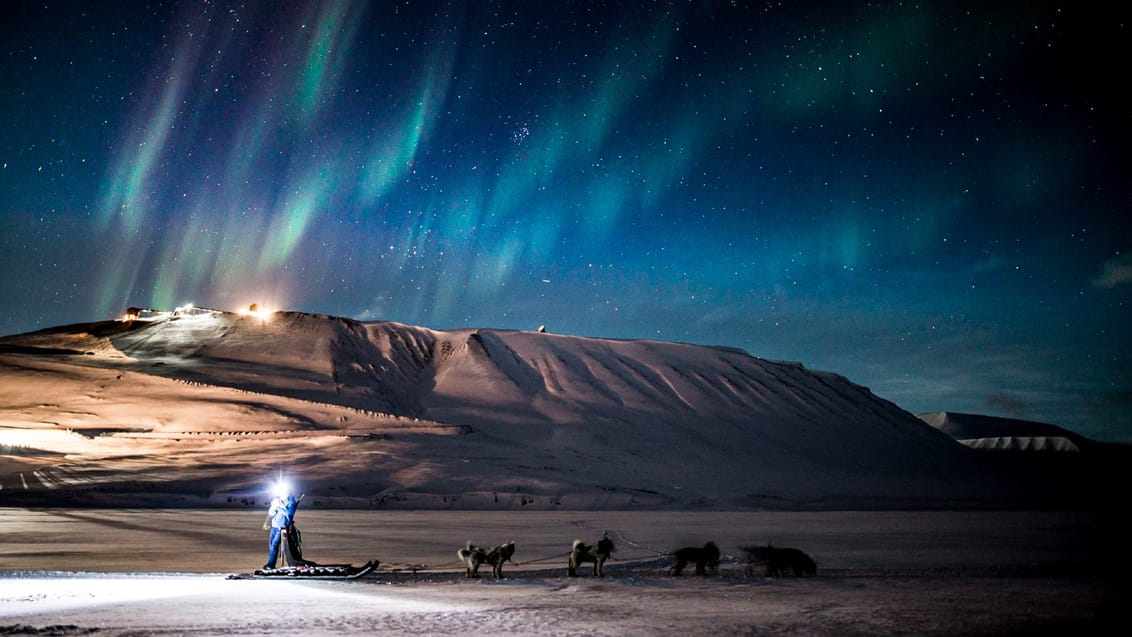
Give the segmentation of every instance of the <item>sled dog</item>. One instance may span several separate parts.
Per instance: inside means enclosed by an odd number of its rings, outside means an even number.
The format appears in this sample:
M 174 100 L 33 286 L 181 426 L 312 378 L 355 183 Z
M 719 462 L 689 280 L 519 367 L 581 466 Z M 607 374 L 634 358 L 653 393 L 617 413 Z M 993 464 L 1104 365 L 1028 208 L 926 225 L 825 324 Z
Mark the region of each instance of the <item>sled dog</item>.
M 754 546 L 740 547 L 746 555 L 746 575 L 753 575 L 755 566 L 760 565 L 764 566 L 766 577 L 793 574 L 794 576 L 815 575 L 817 566 L 810 556 L 797 548 L 783 548 L 773 547 L 769 544 L 765 546 Z
M 604 536 L 594 545 L 587 545 L 577 538 L 573 542 L 569 558 L 568 575 L 572 577 L 577 577 L 577 569 L 582 563 L 592 562 L 595 576 L 602 577 L 604 563 L 610 558 L 614 548 L 613 542 Z
M 695 563 L 695 574 L 701 576 L 705 575 L 707 569 L 717 570 L 720 558 L 720 552 L 715 543 L 710 541 L 701 547 L 687 547 L 679 549 L 673 553 L 674 561 L 669 573 L 674 576 L 680 576 L 684 567 L 689 563 Z
M 464 548 L 458 549 L 457 554 L 460 560 L 466 565 L 466 577 L 471 578 L 479 577 L 478 570 L 481 565 L 485 563 L 492 565 L 493 577 L 502 577 L 503 562 L 511 560 L 515 550 L 515 542 L 506 542 L 488 550 L 475 545 L 469 541 Z

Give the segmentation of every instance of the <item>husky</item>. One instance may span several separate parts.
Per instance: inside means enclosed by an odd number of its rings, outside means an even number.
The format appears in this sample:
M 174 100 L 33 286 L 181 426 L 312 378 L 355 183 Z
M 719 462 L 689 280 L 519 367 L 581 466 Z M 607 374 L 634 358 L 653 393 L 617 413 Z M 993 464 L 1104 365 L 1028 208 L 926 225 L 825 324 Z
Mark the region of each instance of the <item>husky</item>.
M 481 565 L 485 563 L 492 565 L 493 576 L 498 578 L 502 576 L 503 563 L 512 559 L 515 549 L 515 542 L 507 542 L 488 550 L 475 545 L 469 541 L 464 548 L 458 549 L 457 554 L 460 560 L 466 565 L 466 578 L 479 578 L 478 570 Z
M 816 575 L 816 563 L 804 552 L 795 548 L 783 548 L 773 547 L 769 544 L 765 546 L 754 546 L 740 547 L 746 555 L 747 565 L 745 571 L 747 575 L 753 575 L 755 565 L 764 565 L 766 577 L 792 574 L 795 576 Z
M 487 552 L 485 561 L 493 567 L 493 576 L 497 578 L 503 577 L 503 565 L 505 561 L 510 561 L 515 551 L 515 544 L 512 540 L 499 545 Z
M 464 548 L 459 549 L 457 552 L 459 559 L 465 564 L 466 570 L 466 577 L 471 578 L 478 577 L 478 568 L 486 559 L 486 551 L 469 541 Z
M 695 575 L 703 576 L 708 568 L 716 571 L 721 555 L 716 543 L 708 541 L 703 547 L 687 547 L 679 549 L 673 553 L 674 563 L 670 570 L 670 574 L 674 576 L 680 576 L 684 567 L 689 563 L 695 563 Z
M 604 536 L 594 545 L 588 545 L 577 539 L 573 540 L 572 548 L 570 552 L 568 568 L 568 576 L 577 577 L 577 569 L 582 563 L 593 562 L 594 576 L 603 577 L 603 565 L 610 558 L 614 548 L 613 542 Z

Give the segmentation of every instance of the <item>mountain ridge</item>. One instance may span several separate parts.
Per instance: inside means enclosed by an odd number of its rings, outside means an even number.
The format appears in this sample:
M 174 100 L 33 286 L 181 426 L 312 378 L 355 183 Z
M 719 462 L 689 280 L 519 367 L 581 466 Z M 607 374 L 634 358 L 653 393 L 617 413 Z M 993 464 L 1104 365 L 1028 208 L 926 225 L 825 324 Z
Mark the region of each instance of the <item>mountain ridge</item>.
M 113 448 L 124 439 L 153 443 L 152 455 L 175 451 L 193 463 L 183 470 L 154 468 L 150 481 L 155 488 L 204 492 L 208 501 L 254 490 L 245 472 L 284 466 L 337 493 L 339 503 L 392 505 L 387 496 L 396 493 L 419 506 L 488 506 L 483 497 L 543 506 L 633 506 L 804 507 L 916 502 L 920 507 L 1004 501 L 1010 496 L 979 456 L 889 401 L 835 373 L 807 370 L 802 364 L 763 360 L 736 348 L 641 340 L 615 340 L 513 330 L 471 329 L 444 330 L 294 312 L 278 312 L 269 319 L 217 312 L 191 316 L 78 324 L 0 339 L 0 374 L 15 387 L 38 388 L 12 361 L 21 358 L 37 360 L 73 385 L 52 408 L 0 401 L 0 417 L 10 439 L 33 411 L 50 423 L 60 411 L 76 413 L 68 429 L 101 431 L 87 446 Z M 103 495 L 128 489 L 120 460 L 102 460 L 94 451 L 72 455 L 70 485 Z M 245 442 L 209 447 L 203 440 L 241 431 Z M 37 435 L 63 435 L 60 426 L 36 426 Z M 123 394 L 109 409 L 104 401 L 113 391 Z M 121 372 L 111 382 L 94 368 Z M 141 389 L 159 386 L 164 402 Z M 187 442 L 170 442 L 179 431 Z

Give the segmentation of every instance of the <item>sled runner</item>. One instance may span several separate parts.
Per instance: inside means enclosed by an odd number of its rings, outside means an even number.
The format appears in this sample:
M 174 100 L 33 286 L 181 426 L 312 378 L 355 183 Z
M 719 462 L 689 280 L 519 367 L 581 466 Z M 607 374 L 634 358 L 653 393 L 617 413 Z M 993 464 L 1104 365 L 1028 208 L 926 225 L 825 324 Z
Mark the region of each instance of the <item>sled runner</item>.
M 354 579 L 359 578 L 373 571 L 379 564 L 379 560 L 371 560 L 362 565 L 358 566 L 351 564 L 339 564 L 327 565 L 315 564 L 299 567 L 285 567 L 270 569 L 258 569 L 249 574 L 239 574 L 229 575 L 227 579 Z

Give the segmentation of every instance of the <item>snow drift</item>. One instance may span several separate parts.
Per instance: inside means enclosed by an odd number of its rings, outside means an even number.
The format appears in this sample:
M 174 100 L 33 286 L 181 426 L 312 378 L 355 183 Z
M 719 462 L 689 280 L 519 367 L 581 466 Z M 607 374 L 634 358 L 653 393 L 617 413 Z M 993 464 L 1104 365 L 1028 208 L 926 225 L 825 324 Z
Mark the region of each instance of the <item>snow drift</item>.
M 367 322 L 285 311 L 266 319 L 219 312 L 192 316 L 74 325 L 0 339 L 0 452 L 13 461 L 0 474 L 0 498 L 82 499 L 116 503 L 250 503 L 260 492 L 265 476 L 280 469 L 296 473 L 321 504 L 426 508 L 803 507 L 948 506 L 1003 498 L 977 455 L 910 413 L 836 374 L 808 370 L 800 364 L 762 360 L 736 349 L 651 341 L 586 338 L 534 332 L 475 329 L 441 331 L 389 322 Z

